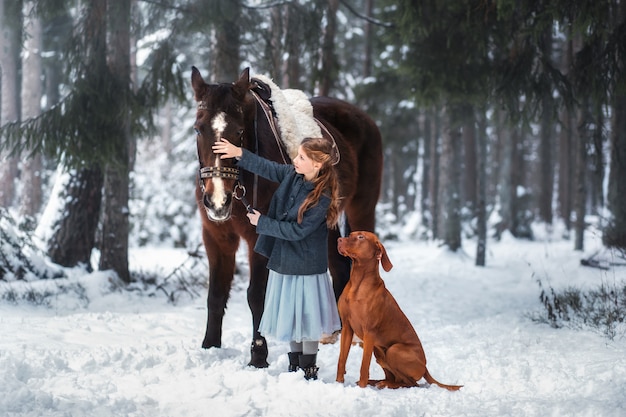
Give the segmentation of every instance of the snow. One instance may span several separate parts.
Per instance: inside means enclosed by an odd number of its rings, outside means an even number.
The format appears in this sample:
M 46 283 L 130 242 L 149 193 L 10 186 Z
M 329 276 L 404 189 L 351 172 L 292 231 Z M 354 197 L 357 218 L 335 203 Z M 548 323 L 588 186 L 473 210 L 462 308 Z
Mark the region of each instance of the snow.
M 420 382 L 420 387 L 394 390 L 357 387 L 362 350 L 354 345 L 348 359 L 345 385 L 335 382 L 339 344 L 322 345 L 318 354 L 319 380 L 306 382 L 301 372 L 287 373 L 287 344 L 269 340 L 269 369 L 248 368 L 251 319 L 245 296 L 246 277 L 236 277 L 225 318 L 222 349 L 200 349 L 206 318 L 205 296 L 181 298 L 174 305 L 156 291 L 151 298 L 139 291 L 122 291 L 108 272 L 87 273 L 80 269 L 67 270 L 69 278 L 55 281 L 0 283 L 0 291 L 5 294 L 9 285 L 14 292 L 45 289 L 49 292 L 44 305 L 0 300 L 0 415 L 5 416 L 299 416 L 626 416 L 626 344 L 623 328 L 612 341 L 593 328 L 556 329 L 530 318 L 541 311 L 538 281 L 555 288 L 594 286 L 624 281 L 625 268 L 608 270 L 580 267 L 580 259 L 599 246 L 599 236 L 586 236 L 587 253 L 572 251 L 573 243 L 536 234 L 537 242 L 519 241 L 507 235 L 499 242 L 489 241 L 487 267 L 474 267 L 475 242 L 466 239 L 462 252 L 451 253 L 431 242 L 402 240 L 384 243 L 395 268 L 381 276 L 420 336 L 432 376 L 444 383 L 465 385 L 456 393 Z M 131 266 L 136 270 L 174 269 L 186 257 L 183 250 L 149 248 L 131 251 Z M 381 379 L 382 372 L 373 359 L 369 375 Z

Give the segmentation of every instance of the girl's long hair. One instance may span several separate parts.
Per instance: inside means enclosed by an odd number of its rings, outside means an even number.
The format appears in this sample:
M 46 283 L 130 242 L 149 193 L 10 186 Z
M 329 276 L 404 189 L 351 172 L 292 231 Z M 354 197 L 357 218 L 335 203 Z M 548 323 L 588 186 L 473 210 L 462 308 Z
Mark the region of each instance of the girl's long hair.
M 313 180 L 314 188 L 308 195 L 299 208 L 297 219 L 298 223 L 302 222 L 304 212 L 308 209 L 318 204 L 320 197 L 324 194 L 328 195 L 331 200 L 327 213 L 326 221 L 327 227 L 332 229 L 337 227 L 340 211 L 340 206 L 339 187 L 336 173 L 333 165 L 338 159 L 338 154 L 336 149 L 336 145 L 329 140 L 322 138 L 304 138 L 301 143 L 303 152 L 313 161 L 321 164 L 318 176 Z

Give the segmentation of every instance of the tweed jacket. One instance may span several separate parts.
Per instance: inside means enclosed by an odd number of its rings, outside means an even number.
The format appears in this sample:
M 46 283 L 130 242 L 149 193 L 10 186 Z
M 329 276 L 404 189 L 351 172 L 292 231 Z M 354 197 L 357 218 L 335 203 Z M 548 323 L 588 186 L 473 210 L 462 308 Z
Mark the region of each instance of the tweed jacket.
M 303 175 L 296 173 L 294 166 L 290 164 L 280 164 L 258 156 L 243 148 L 243 153 L 238 163 L 239 167 L 259 175 L 271 181 L 280 183 L 271 200 L 267 215 L 260 215 L 256 230 L 259 236 L 255 248 L 256 252 L 268 258 L 267 267 L 276 272 L 287 275 L 309 275 L 325 273 L 328 267 L 328 230 L 326 224 L 327 211 L 330 204 L 330 196 L 322 195 L 318 204 L 305 211 L 301 224 L 297 223 L 297 213 L 301 204 L 314 187 L 313 183 L 305 180 Z

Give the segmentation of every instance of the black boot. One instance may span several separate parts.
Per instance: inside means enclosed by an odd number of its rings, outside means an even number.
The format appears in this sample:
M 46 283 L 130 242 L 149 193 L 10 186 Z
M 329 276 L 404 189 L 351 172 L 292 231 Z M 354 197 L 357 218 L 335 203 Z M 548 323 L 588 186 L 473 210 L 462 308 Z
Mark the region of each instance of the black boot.
M 319 369 L 316 365 L 316 358 L 317 354 L 302 354 L 299 358 L 299 367 L 303 370 L 305 375 L 305 379 L 309 380 L 314 379 L 312 380 L 317 380 L 317 374 Z
M 302 354 L 302 352 L 290 352 L 288 353 L 289 361 L 289 369 L 288 367 L 289 372 L 295 372 L 298 370 L 299 364 L 299 359 Z

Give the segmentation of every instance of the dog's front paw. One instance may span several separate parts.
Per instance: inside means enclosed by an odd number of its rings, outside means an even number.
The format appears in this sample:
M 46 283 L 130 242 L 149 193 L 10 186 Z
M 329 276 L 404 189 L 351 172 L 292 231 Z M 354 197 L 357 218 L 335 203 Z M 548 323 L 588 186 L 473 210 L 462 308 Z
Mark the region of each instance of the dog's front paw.
M 368 386 L 369 385 L 369 381 L 367 380 L 363 381 L 359 380 L 357 384 L 359 387 L 364 388 Z

